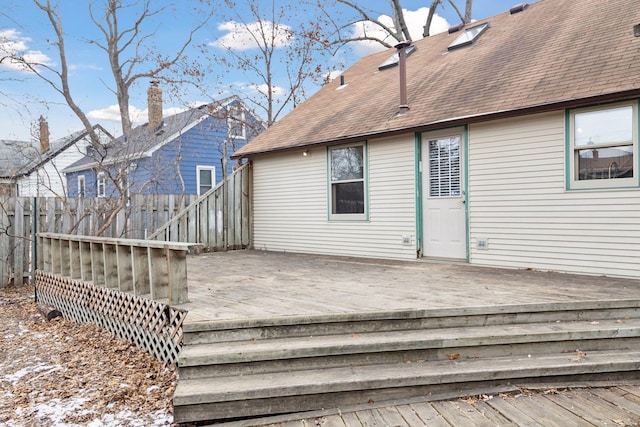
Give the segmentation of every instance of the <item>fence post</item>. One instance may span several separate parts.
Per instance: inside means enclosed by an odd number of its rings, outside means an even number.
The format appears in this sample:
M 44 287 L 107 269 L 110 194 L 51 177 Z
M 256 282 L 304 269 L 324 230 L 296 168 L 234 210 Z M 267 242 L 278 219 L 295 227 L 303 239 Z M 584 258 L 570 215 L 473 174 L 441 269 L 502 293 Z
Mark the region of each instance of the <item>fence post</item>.
M 33 225 L 32 230 L 32 251 L 33 249 L 31 264 L 31 278 L 32 284 L 34 288 L 34 301 L 38 303 L 38 298 L 36 284 L 36 271 L 38 263 L 38 240 L 37 236 L 38 230 L 38 210 L 37 197 L 33 198 L 32 210 L 31 212 Z

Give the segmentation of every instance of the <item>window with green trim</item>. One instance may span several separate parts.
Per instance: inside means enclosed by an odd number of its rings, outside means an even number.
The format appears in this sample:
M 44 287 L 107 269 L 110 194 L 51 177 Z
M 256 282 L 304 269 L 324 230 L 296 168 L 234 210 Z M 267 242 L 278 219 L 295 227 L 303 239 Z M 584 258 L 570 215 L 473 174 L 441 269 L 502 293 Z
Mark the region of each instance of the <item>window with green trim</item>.
M 330 176 L 330 209 L 332 219 L 366 219 L 366 149 L 365 144 L 354 145 L 329 148 Z
M 569 115 L 569 157 L 570 189 L 585 189 L 638 186 L 638 172 L 636 168 L 638 155 L 637 118 L 637 101 L 619 104 L 572 110 Z

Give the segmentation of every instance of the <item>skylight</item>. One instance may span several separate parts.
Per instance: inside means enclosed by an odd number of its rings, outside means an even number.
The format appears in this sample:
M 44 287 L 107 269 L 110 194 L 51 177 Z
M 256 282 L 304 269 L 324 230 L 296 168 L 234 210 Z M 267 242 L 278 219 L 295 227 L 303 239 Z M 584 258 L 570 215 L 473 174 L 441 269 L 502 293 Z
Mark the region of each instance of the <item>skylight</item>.
M 380 71 L 397 65 L 399 61 L 399 57 L 397 52 L 392 55 L 379 66 L 378 69 Z M 416 45 L 412 45 L 406 48 L 406 53 L 407 57 L 413 53 L 416 49 Z
M 464 32 L 455 39 L 448 47 L 449 51 L 463 47 L 472 44 L 489 26 L 489 22 L 473 27 L 464 30 Z

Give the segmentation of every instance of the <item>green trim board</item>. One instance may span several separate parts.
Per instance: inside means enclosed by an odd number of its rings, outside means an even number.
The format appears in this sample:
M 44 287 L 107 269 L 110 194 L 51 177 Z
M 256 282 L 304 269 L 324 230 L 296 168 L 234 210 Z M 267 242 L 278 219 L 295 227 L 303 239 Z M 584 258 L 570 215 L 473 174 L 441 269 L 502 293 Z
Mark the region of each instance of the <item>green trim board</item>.
M 415 183 L 416 223 L 416 257 L 418 258 L 422 257 L 423 249 L 423 221 L 422 198 L 422 173 L 421 169 L 422 155 L 422 133 L 417 131 L 414 135 L 414 151 L 415 173 Z

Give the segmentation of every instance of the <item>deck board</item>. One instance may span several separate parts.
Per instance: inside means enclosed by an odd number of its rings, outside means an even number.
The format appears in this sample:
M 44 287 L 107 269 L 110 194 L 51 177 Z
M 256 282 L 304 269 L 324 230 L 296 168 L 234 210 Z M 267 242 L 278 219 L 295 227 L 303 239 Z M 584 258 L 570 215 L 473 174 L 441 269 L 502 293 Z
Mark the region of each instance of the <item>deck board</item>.
M 284 420 L 279 417 L 264 418 L 255 422 L 246 421 L 223 423 L 215 426 L 240 427 L 309 427 L 313 426 L 332 427 L 366 427 L 371 426 L 418 427 L 422 426 L 435 427 L 467 426 L 472 427 L 498 426 L 502 427 L 515 426 L 575 426 L 584 427 L 610 425 L 640 425 L 640 417 L 637 400 L 629 406 L 626 397 L 637 398 L 640 394 L 640 385 L 635 384 L 616 387 L 578 388 L 546 393 L 540 392 L 512 395 L 501 395 L 477 399 L 473 398 L 444 401 L 400 401 L 386 405 L 382 402 L 373 402 L 368 409 L 365 404 L 354 408 L 344 408 L 336 413 L 302 414 L 295 420 L 296 414 L 288 414 Z
M 489 405 L 501 413 L 506 418 L 514 422 L 519 426 L 526 426 L 539 427 L 544 426 L 544 424 L 538 423 L 535 418 L 535 415 L 527 413 L 520 408 L 513 402 L 517 398 L 509 397 L 507 398 L 496 398 L 488 402 Z
M 189 302 L 178 306 L 189 311 L 186 321 L 229 320 L 291 316 L 380 311 L 469 307 L 538 303 L 543 304 L 581 300 L 638 299 L 639 280 L 477 267 L 466 264 L 452 264 L 417 261 L 384 261 L 246 250 L 188 256 Z
M 416 404 L 411 404 L 411 406 L 419 417 L 427 426 L 432 427 L 451 427 L 451 425 L 431 404 L 427 403 L 414 403 Z

